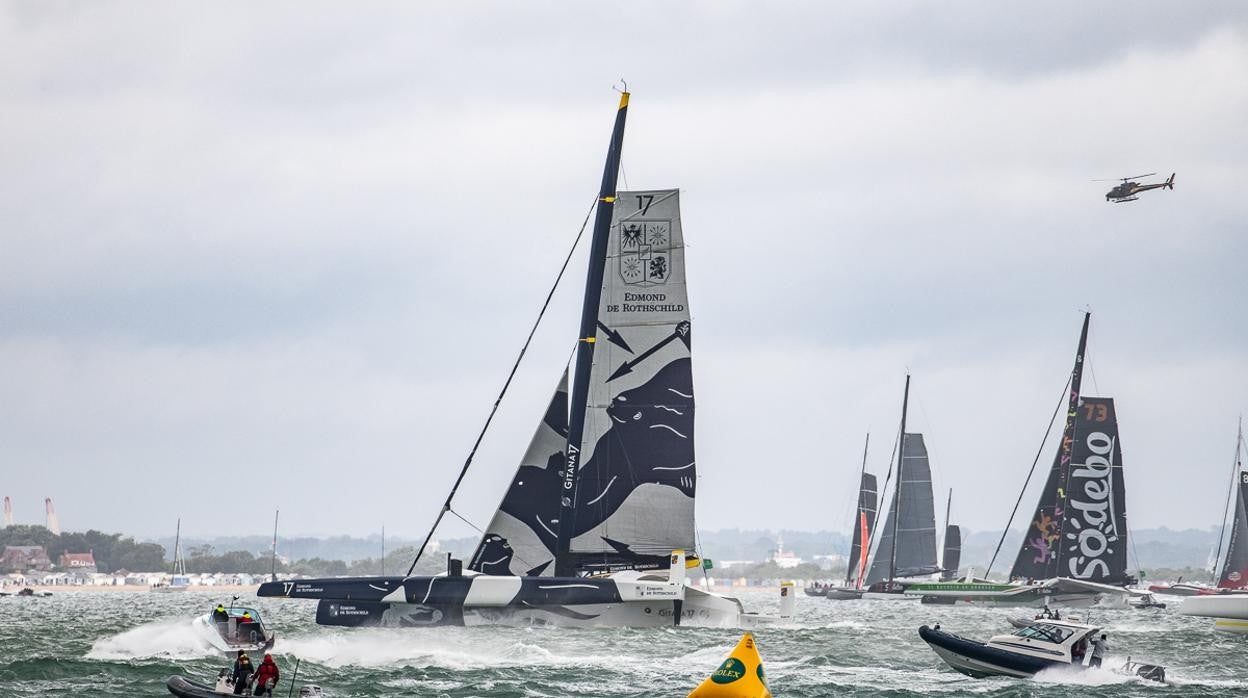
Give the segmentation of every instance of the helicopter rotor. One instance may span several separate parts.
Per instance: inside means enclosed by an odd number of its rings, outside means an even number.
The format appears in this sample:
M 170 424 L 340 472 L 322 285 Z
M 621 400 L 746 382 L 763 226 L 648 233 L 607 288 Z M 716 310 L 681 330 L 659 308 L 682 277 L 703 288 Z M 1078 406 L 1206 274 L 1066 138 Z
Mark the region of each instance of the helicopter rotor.
M 1125 182 L 1139 178 L 1154 176 L 1158 173 L 1157 172 L 1144 174 L 1134 175 L 1126 177 L 1114 178 L 1096 179 L 1090 180 L 1094 182 L 1115 181 L 1120 181 Z

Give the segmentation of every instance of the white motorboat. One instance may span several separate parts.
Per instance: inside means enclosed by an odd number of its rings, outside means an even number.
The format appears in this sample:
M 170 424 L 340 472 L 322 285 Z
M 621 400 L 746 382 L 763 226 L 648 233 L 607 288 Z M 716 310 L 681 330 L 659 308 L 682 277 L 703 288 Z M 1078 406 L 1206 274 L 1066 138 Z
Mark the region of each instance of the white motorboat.
M 200 636 L 213 647 L 222 653 L 231 654 L 239 650 L 254 652 L 266 651 L 272 648 L 275 642 L 275 633 L 265 626 L 258 610 L 248 607 L 231 604 L 228 608 L 222 605 L 192 621 L 192 626 Z
M 925 625 L 919 629 L 920 637 L 953 669 L 976 678 L 999 676 L 1029 678 L 1041 671 L 1056 667 L 1082 668 L 1090 655 L 1089 640 L 1101 633 L 1101 627 L 1074 622 L 1045 619 L 1037 621 L 1010 634 L 998 635 L 985 642 L 972 640 L 941 630 L 939 625 L 932 629 Z M 1119 670 L 1128 674 L 1165 683 L 1165 667 L 1136 663 L 1129 661 Z

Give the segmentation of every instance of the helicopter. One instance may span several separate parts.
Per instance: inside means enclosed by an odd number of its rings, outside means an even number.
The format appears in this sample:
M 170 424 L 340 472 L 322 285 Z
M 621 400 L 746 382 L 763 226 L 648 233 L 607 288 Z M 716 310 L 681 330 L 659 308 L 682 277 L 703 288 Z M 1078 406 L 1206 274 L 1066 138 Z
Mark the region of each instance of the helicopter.
M 1173 190 L 1174 172 L 1165 182 L 1141 185 L 1133 179 L 1154 176 L 1158 173 L 1150 173 L 1120 178 L 1091 180 L 1095 181 L 1121 181 L 1121 184 L 1117 185 L 1106 194 L 1107 202 L 1122 203 L 1138 200 L 1138 193 L 1153 189 L 1166 188 Z

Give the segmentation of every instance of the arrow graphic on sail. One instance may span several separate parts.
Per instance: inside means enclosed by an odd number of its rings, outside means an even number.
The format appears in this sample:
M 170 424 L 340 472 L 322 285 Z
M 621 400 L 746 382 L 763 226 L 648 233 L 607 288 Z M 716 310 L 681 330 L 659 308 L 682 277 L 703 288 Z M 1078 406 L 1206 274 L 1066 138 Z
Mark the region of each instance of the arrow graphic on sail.
M 619 332 L 609 329 L 600 319 L 597 324 L 598 328 L 604 332 L 611 343 L 615 344 L 630 353 L 635 353 L 627 343 Z
M 659 351 L 674 340 L 680 339 L 688 349 L 690 342 L 691 324 L 687 321 L 679 322 L 672 334 L 666 337 L 632 360 L 622 362 L 620 366 L 606 381 L 609 382 L 628 374 L 639 364 Z

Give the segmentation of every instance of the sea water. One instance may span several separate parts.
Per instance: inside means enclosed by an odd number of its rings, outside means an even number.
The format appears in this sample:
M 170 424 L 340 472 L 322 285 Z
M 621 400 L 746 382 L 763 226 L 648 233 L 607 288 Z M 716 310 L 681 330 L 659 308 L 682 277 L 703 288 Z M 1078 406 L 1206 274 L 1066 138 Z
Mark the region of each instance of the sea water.
M 934 606 L 892 601 L 835 601 L 799 596 L 794 622 L 754 632 L 772 692 L 777 696 L 1080 696 L 1224 696 L 1248 691 L 1248 637 L 1214 633 L 1209 619 L 1182 617 L 1169 610 L 1090 610 L 1091 620 L 1106 627 L 1111 648 L 1107 667 L 1131 659 L 1167 666 L 1169 683 L 1163 686 L 1103 670 L 1044 672 L 1034 680 L 968 678 L 949 669 L 916 635 L 919 625 L 941 623 L 943 629 L 976 639 L 1010 631 L 1005 616 L 1029 614 L 1029 610 Z M 692 628 L 639 629 L 445 628 L 395 630 L 326 628 L 314 625 L 315 603 L 246 597 L 241 601 L 258 608 L 279 637 L 273 653 L 283 671 L 279 695 L 285 695 L 298 658 L 298 682 L 322 685 L 327 698 L 398 696 L 521 696 L 561 698 L 572 696 L 683 696 L 717 667 L 741 636 L 738 630 Z M 189 622 L 229 596 L 198 591 L 175 594 L 64 591 L 47 598 L 0 597 L 0 698 L 168 696 L 163 680 L 174 673 L 207 683 L 229 662 L 197 637 Z M 740 594 L 748 609 L 774 613 L 779 605 L 777 591 L 747 590 Z

